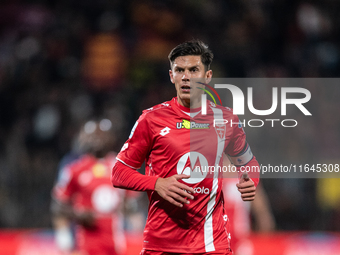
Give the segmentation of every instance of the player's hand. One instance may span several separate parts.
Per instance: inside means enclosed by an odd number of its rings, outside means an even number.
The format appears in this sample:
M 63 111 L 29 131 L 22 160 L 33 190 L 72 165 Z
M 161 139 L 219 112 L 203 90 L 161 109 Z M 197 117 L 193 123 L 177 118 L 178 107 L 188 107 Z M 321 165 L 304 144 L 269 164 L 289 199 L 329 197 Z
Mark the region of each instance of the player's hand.
M 241 197 L 243 201 L 253 201 L 255 197 L 256 189 L 254 182 L 250 179 L 247 173 L 243 173 L 243 174 L 238 184 L 236 184 L 237 187 L 239 192 L 241 193 Z
M 183 207 L 183 204 L 188 204 L 191 202 L 190 201 L 186 199 L 194 199 L 193 193 L 194 194 L 195 193 L 194 189 L 182 183 L 178 182 L 178 180 L 190 178 L 190 176 L 188 175 L 181 174 L 179 175 L 174 175 L 170 177 L 166 178 L 158 178 L 155 185 L 155 191 L 164 199 L 174 205 L 179 207 Z M 191 194 L 187 193 L 190 192 Z

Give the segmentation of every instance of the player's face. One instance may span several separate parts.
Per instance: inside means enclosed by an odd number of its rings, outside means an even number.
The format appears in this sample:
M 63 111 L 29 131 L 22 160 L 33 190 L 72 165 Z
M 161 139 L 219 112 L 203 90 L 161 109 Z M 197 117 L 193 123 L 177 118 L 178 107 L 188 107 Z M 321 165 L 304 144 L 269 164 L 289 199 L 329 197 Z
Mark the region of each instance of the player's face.
M 109 120 L 105 119 L 98 122 L 94 121 L 90 121 L 85 124 L 79 138 L 81 143 L 82 147 L 86 152 L 91 153 L 98 157 L 103 157 L 110 151 L 111 151 L 113 146 L 115 142 L 115 138 L 111 131 L 111 127 L 112 123 Z
M 177 93 L 177 99 L 180 105 L 187 107 L 195 108 L 200 107 L 202 90 L 196 88 L 199 87 L 204 88 L 204 86 L 200 84 L 194 83 L 190 83 L 191 79 L 201 79 L 202 82 L 208 83 L 213 75 L 211 70 L 206 71 L 204 66 L 201 60 L 201 56 L 196 56 L 190 55 L 188 56 L 181 56 L 175 59 L 172 65 L 172 69 L 169 71 L 171 82 L 175 84 L 175 86 Z

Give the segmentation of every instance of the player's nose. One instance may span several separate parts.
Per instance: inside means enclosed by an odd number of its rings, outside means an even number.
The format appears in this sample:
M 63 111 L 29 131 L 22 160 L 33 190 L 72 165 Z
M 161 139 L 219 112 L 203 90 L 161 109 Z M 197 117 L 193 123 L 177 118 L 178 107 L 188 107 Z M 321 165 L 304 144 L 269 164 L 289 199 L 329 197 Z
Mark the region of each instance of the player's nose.
M 182 78 L 182 80 L 190 81 L 190 74 L 189 70 L 185 70 L 183 73 Z

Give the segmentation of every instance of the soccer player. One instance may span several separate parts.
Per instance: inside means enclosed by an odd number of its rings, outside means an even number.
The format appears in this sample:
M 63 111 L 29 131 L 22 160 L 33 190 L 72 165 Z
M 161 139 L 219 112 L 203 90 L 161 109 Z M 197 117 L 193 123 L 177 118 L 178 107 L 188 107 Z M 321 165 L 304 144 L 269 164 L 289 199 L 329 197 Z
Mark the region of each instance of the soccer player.
M 99 121 L 88 121 L 81 129 L 78 139 L 81 148 L 84 154 L 74 161 L 64 166 L 60 173 L 56 184 L 52 192 L 52 206 L 51 206 L 57 246 L 63 251 L 68 252 L 75 250 L 79 251 L 81 255 L 113 255 L 124 254 L 125 250 L 125 237 L 123 231 L 123 220 L 121 212 L 123 204 L 124 194 L 124 190 L 113 188 L 110 180 L 111 170 L 116 161 L 116 153 L 112 152 L 111 149 L 115 141 L 115 137 L 112 133 L 112 122 L 106 118 Z M 75 242 L 71 228 L 72 221 L 76 223 L 75 234 Z
M 112 183 L 116 187 L 141 191 L 147 191 L 150 202 L 147 221 L 145 225 L 142 255 L 199 254 L 210 254 L 219 255 L 232 254 L 229 244 L 229 235 L 226 230 L 227 218 L 224 214 L 221 173 L 217 171 L 207 171 L 212 166 L 223 165 L 223 152 L 229 155 L 236 166 L 240 168 L 240 162 L 245 166 L 258 166 L 256 159 L 252 154 L 246 141 L 244 130 L 236 125 L 231 127 L 224 124 L 214 125 L 214 119 L 232 119 L 233 123 L 238 123 L 238 118 L 230 109 L 216 105 L 209 101 L 206 115 L 201 114 L 201 96 L 204 85 L 191 82 L 195 79 L 203 80 L 203 84 L 209 82 L 212 76 L 211 64 L 213 55 L 209 48 L 202 42 L 198 40 L 181 43 L 170 52 L 169 57 L 171 69 L 169 73 L 171 82 L 175 85 L 177 96 L 171 100 L 160 104 L 144 111 L 134 126 L 129 137 L 117 157 L 117 161 L 112 171 Z M 247 178 L 241 178 L 237 186 L 243 201 L 253 201 L 255 193 L 258 177 Z M 146 160 L 146 174 L 142 175 L 136 171 Z

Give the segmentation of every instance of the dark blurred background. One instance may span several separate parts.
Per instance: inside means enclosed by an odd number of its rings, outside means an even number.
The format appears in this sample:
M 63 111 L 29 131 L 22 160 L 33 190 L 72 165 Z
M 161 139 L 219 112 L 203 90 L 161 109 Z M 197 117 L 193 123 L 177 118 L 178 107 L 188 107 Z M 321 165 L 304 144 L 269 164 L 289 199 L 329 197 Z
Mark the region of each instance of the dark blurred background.
M 112 120 L 118 140 L 115 150 L 119 151 L 135 121 L 144 109 L 172 98 L 175 94 L 175 90 L 169 79 L 167 55 L 174 46 L 186 40 L 197 38 L 207 43 L 214 52 L 215 57 L 212 67 L 215 77 L 322 77 L 340 77 L 340 3 L 334 0 L 314 1 L 280 0 L 224 0 L 152 1 L 84 0 L 26 1 L 12 0 L 0 2 L 0 228 L 50 228 L 51 224 L 49 209 L 50 201 L 50 192 L 56 177 L 60 159 L 72 149 L 73 138 L 82 123 L 90 117 L 99 115 Z M 312 110 L 313 116 L 303 129 L 284 130 L 272 128 L 268 125 L 255 132 L 249 131 L 252 148 L 261 163 L 292 162 L 298 157 L 306 162 L 339 163 L 340 149 L 334 141 L 340 141 L 339 100 L 340 86 L 311 87 L 313 102 Z M 327 230 L 340 231 L 340 185 L 337 179 L 331 180 L 305 179 L 263 179 L 262 184 L 267 192 L 276 221 L 278 230 Z M 285 148 L 286 155 L 278 155 L 275 147 Z M 317 135 L 321 132 L 327 133 L 322 140 Z

